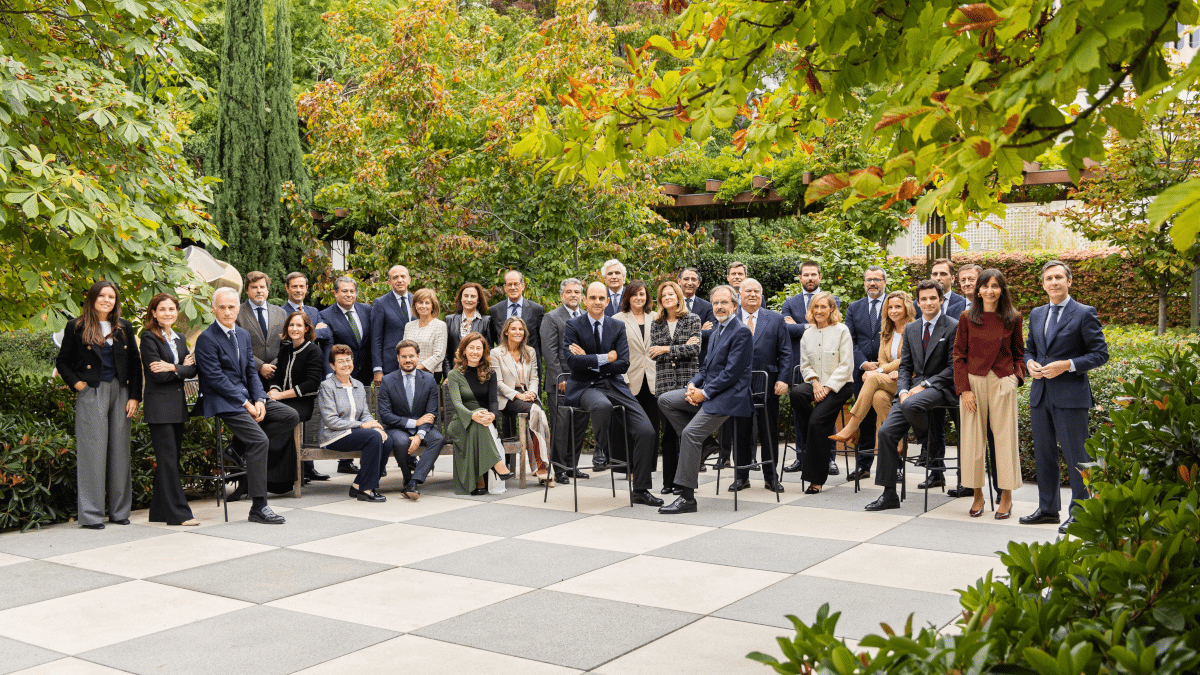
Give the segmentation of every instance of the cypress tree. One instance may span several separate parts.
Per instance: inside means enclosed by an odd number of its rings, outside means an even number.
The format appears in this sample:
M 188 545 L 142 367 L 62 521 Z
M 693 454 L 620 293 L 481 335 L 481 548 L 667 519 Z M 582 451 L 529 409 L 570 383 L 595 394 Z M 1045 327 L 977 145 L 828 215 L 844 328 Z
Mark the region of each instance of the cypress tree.
M 312 193 L 311 185 L 303 163 L 303 152 L 300 140 L 298 112 L 292 94 L 293 73 L 292 62 L 292 27 L 289 11 L 289 0 L 275 0 L 274 45 L 271 66 L 271 82 L 268 91 L 268 134 L 267 154 L 268 174 L 272 185 L 276 187 L 276 201 L 281 193 L 278 188 L 288 181 L 292 181 L 300 198 L 306 203 L 311 203 Z M 287 213 L 280 213 L 285 222 L 281 222 L 281 263 L 286 270 L 291 271 L 301 266 L 302 244 L 286 220 Z

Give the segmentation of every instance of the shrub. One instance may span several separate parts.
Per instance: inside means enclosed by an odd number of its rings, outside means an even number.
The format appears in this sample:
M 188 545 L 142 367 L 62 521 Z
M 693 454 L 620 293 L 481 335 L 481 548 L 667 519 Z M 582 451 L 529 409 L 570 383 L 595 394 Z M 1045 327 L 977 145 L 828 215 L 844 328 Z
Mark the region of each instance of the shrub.
M 54 368 L 54 362 L 59 350 L 52 340 L 52 333 L 48 331 L 13 331 L 11 332 L 0 332 L 0 372 L 14 372 L 34 376 L 45 377 L 50 375 Z

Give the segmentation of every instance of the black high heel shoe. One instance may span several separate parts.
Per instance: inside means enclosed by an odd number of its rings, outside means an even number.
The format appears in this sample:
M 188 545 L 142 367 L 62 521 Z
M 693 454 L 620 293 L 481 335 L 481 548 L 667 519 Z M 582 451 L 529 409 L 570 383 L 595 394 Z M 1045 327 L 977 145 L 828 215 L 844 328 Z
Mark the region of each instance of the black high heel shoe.
M 469 494 L 472 496 L 480 496 L 488 494 L 488 490 L 485 486 L 480 488 L 473 489 Z
M 515 474 L 511 472 L 505 474 L 501 474 L 493 467 L 491 470 L 499 480 L 504 481 L 509 480 L 515 477 Z

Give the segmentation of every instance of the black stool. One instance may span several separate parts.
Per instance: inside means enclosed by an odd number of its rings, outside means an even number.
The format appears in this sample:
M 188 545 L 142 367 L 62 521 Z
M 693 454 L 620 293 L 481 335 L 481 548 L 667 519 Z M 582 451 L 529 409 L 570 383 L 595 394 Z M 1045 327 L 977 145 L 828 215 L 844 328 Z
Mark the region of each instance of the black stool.
M 575 414 L 578 408 L 565 404 L 565 391 L 560 391 L 557 384 L 566 382 L 570 377 L 569 373 L 563 373 L 558 376 L 554 392 L 558 416 L 565 414 L 567 418 L 567 441 L 569 452 L 574 458 L 571 465 L 555 461 L 552 452 L 548 452 L 549 470 L 553 474 L 555 469 L 571 470 L 574 501 L 574 510 L 578 513 L 578 479 L 574 476 L 577 472 L 578 458 L 570 444 L 574 443 L 575 433 Z M 623 441 L 626 460 L 610 460 L 610 481 L 613 497 L 616 497 L 614 468 L 625 468 L 628 484 L 630 507 L 633 507 L 633 492 L 632 487 L 630 446 L 628 439 L 627 411 L 624 406 L 616 405 L 613 409 L 613 417 L 610 421 L 610 426 L 616 424 L 617 416 L 620 415 Z M 548 501 L 550 481 L 547 479 L 544 491 L 544 503 Z M 613 436 L 610 432 L 610 443 Z
M 224 502 L 224 511 L 225 521 L 228 522 L 228 503 L 226 499 L 226 485 L 229 480 L 244 478 L 247 474 L 245 467 L 241 465 L 234 465 L 239 470 L 227 474 L 225 459 L 225 453 L 223 435 L 223 426 L 220 416 L 214 417 L 218 459 L 218 474 L 213 476 L 184 475 L 180 478 L 196 480 L 215 481 L 219 484 L 217 495 L 217 503 L 220 507 Z
M 777 469 L 773 460 L 754 461 L 754 448 L 758 447 L 759 414 L 760 410 L 767 419 L 768 430 L 773 422 L 767 409 L 767 388 L 769 380 L 768 375 L 765 371 L 751 371 L 751 399 L 753 403 L 753 411 L 751 417 L 752 434 L 750 451 L 752 463 L 744 465 L 737 465 L 737 455 L 736 438 L 733 447 L 733 458 L 734 464 L 731 468 L 735 471 L 735 480 L 737 470 L 749 470 L 757 468 L 761 469 L 765 476 L 767 469 L 761 468 L 769 465 L 769 469 L 779 482 L 781 473 Z M 719 462 L 717 469 L 716 494 L 719 494 L 720 478 L 722 467 Z M 735 511 L 738 510 L 738 491 L 734 491 L 734 498 Z M 778 503 L 780 500 L 779 493 L 775 492 Z

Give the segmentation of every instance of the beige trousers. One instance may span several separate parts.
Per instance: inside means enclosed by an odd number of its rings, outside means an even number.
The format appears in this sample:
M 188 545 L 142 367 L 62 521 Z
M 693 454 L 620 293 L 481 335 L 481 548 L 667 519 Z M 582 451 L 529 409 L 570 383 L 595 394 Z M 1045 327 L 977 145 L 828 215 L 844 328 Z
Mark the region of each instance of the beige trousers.
M 881 374 L 876 371 L 866 375 L 863 380 L 863 385 L 851 410 L 851 414 L 861 421 L 866 415 L 869 409 L 873 407 L 876 413 L 876 432 L 886 419 L 897 391 L 897 383 L 886 374 Z
M 960 453 L 962 469 L 962 482 L 965 487 L 980 489 L 984 486 L 985 456 L 987 441 L 987 430 L 990 421 L 995 442 L 997 469 L 997 488 L 1004 490 L 1013 490 L 1021 487 L 1021 477 L 1017 438 L 1017 379 L 1015 375 L 1000 378 L 990 371 L 986 376 L 969 375 L 969 381 L 976 400 L 976 411 L 972 413 L 960 404 L 960 411 L 962 426 L 960 436 Z

